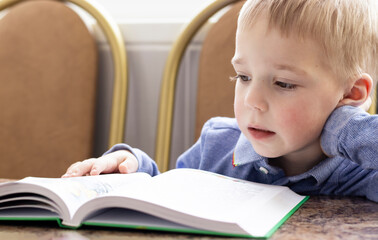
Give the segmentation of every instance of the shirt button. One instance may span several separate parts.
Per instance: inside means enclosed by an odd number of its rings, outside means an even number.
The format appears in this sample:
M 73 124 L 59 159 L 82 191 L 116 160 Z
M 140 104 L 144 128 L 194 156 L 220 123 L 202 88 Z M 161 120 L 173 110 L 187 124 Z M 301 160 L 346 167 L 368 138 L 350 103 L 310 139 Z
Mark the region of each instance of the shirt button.
M 269 172 L 267 169 L 261 166 L 259 169 L 261 172 L 267 175 Z

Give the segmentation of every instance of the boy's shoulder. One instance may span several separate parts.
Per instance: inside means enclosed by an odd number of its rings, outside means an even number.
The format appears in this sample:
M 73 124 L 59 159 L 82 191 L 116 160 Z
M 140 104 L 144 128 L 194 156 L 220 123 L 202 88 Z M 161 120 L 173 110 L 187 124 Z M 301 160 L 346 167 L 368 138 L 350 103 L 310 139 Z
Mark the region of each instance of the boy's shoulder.
M 241 132 L 238 126 L 235 118 L 221 117 L 215 117 L 210 119 L 205 123 L 200 136 L 202 144 L 212 148 L 212 149 L 216 149 L 220 147 L 224 150 L 229 149 L 230 150 L 234 148 L 241 134 Z
M 237 124 L 237 122 L 235 118 L 223 117 L 213 117 L 206 122 L 203 128 L 208 131 L 211 130 L 228 130 L 240 132 L 240 130 Z

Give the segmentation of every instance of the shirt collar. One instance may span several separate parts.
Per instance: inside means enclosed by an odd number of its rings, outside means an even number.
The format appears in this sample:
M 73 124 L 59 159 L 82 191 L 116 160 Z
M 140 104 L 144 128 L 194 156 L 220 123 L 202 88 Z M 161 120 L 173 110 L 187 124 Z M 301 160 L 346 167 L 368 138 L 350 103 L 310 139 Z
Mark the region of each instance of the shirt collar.
M 255 151 L 248 139 L 241 133 L 239 138 L 236 144 L 234 152 L 233 163 L 234 166 L 244 165 L 245 164 L 257 161 L 266 160 L 266 158 L 261 156 L 255 152 Z
M 327 180 L 329 177 L 341 163 L 343 159 L 339 157 L 333 158 L 328 158 L 322 161 L 307 172 L 294 176 L 287 177 L 292 182 L 296 182 L 311 176 L 314 177 L 318 184 L 320 184 Z M 233 166 L 238 166 L 250 163 L 259 161 L 265 163 L 266 166 L 271 166 L 267 164 L 267 158 L 261 156 L 257 153 L 255 151 L 248 139 L 242 134 L 241 134 L 236 144 L 234 152 L 233 161 Z
M 322 161 L 307 172 L 308 175 L 313 176 L 316 180 L 318 184 L 320 184 L 327 180 L 334 171 L 335 173 L 335 169 L 342 163 L 343 159 L 344 158 L 339 157 L 335 157 L 333 158 L 328 158 Z

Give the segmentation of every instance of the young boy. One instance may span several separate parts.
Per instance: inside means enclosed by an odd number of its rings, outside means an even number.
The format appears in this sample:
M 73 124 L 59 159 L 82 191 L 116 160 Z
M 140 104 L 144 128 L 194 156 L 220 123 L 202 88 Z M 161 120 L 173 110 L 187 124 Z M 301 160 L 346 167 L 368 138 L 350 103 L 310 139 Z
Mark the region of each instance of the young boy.
M 236 74 L 236 80 L 234 107 L 235 119 L 215 117 L 204 125 L 199 141 L 178 158 L 177 168 L 196 168 L 257 182 L 288 186 L 295 191 L 304 194 L 347 195 L 364 196 L 378 203 L 378 117 L 367 115 L 360 106 L 369 101 L 369 95 L 374 85 L 373 78 L 377 80 L 378 21 L 376 0 L 248 0 L 239 15 L 236 37 L 236 50 L 232 61 Z M 113 147 L 103 156 L 97 159 L 90 159 L 73 164 L 63 177 L 116 172 L 127 173 L 142 171 L 154 175 L 159 173 L 154 161 L 141 151 L 119 143 Z

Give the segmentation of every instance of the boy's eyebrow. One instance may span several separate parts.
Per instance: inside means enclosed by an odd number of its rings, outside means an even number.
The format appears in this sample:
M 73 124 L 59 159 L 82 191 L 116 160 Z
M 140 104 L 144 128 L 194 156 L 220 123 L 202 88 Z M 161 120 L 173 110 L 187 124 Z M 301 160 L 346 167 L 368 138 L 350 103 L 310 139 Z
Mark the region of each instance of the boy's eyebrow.
M 302 69 L 299 68 L 291 65 L 277 64 L 273 66 L 275 67 L 275 68 L 279 70 L 285 70 L 290 71 L 296 73 L 300 75 L 304 75 L 304 76 L 308 75 L 308 73 Z
M 308 76 L 308 73 L 304 70 L 295 66 L 291 65 L 281 64 L 275 64 L 274 67 L 275 68 L 278 70 L 285 70 L 293 72 L 299 75 L 306 76 Z M 246 62 L 241 58 L 237 57 L 233 57 L 231 60 L 231 64 L 234 65 L 244 65 L 242 64 Z

